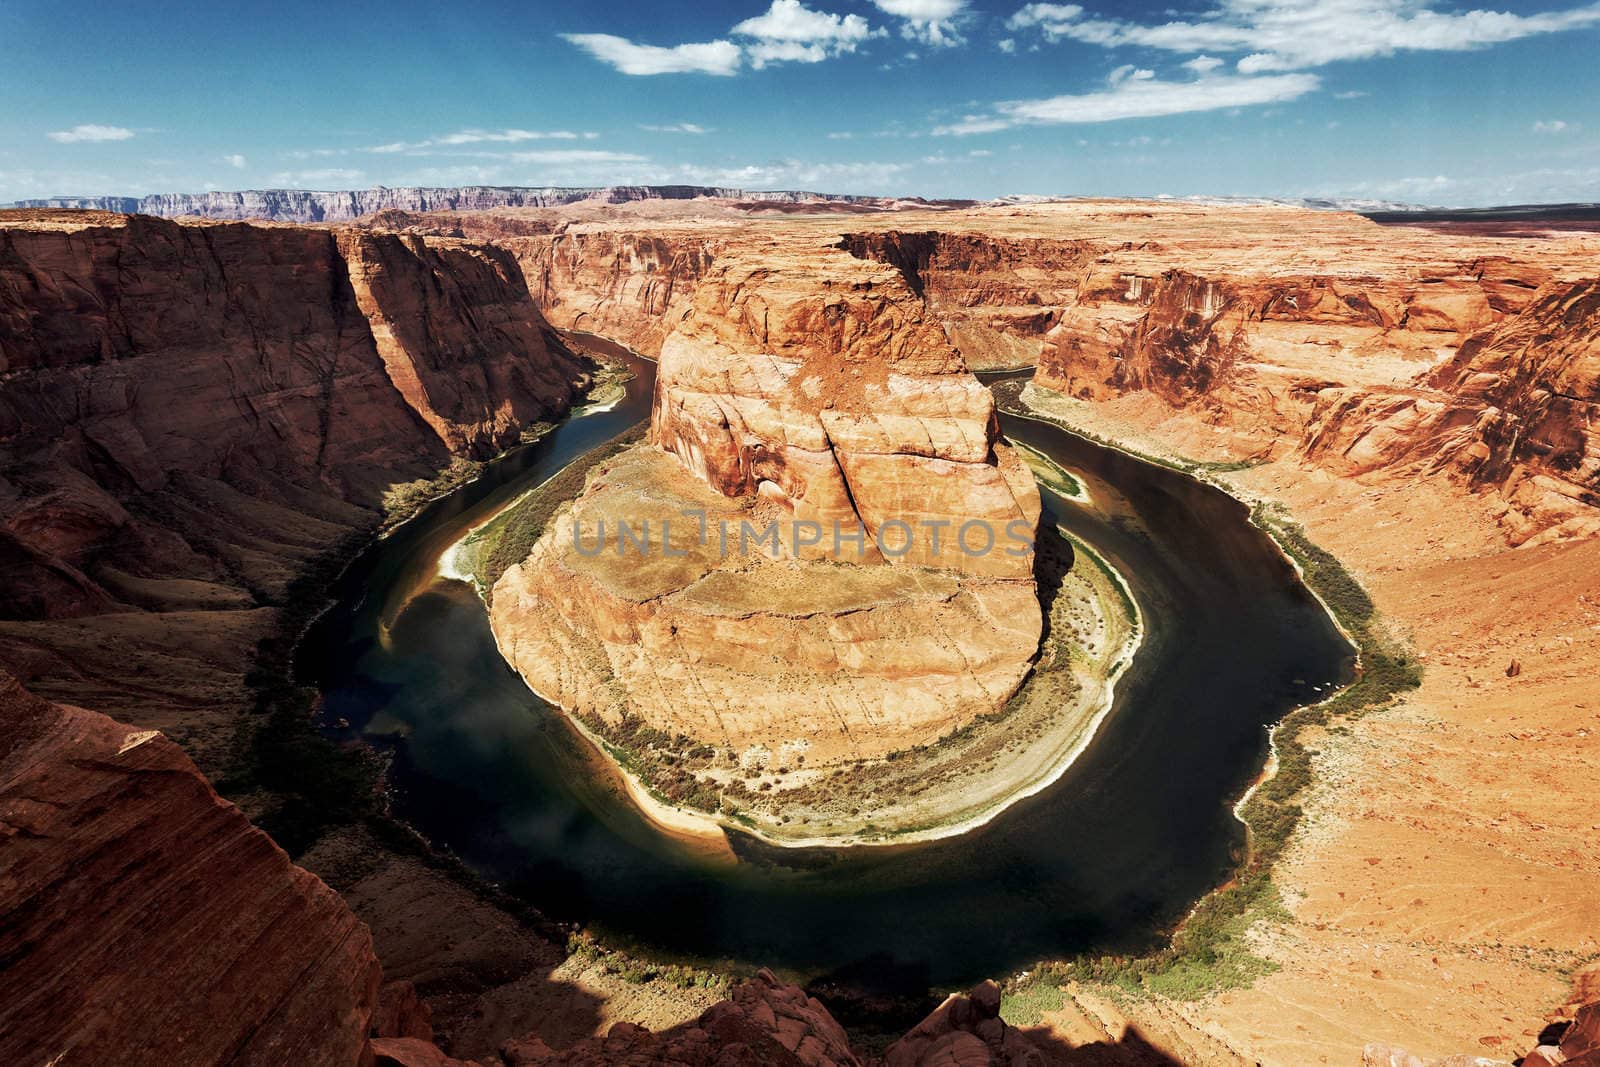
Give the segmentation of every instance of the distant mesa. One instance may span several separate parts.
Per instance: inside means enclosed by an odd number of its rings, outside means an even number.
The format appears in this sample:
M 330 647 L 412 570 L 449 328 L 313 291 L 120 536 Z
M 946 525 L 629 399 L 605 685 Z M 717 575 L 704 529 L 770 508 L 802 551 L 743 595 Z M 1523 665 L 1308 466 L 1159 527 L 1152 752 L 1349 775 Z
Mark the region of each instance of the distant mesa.
M 686 185 L 596 187 L 510 187 L 492 186 L 375 188 L 363 190 L 321 191 L 290 189 L 153 194 L 146 196 L 66 196 L 17 201 L 16 208 L 92 210 L 171 217 L 200 217 L 225 220 L 262 220 L 307 223 L 345 221 L 387 210 L 418 211 L 479 211 L 506 208 L 553 208 L 585 201 L 622 203 L 645 200 L 688 200 L 700 197 L 778 203 L 866 203 L 879 198 L 799 191 L 748 191 L 736 188 Z

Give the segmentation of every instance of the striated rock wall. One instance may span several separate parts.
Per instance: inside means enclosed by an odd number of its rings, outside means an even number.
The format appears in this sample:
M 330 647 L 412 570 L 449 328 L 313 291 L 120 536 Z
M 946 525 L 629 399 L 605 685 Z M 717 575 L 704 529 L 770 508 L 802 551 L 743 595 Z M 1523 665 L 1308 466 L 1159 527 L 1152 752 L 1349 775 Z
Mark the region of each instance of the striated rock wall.
M 1518 543 L 1600 533 L 1600 324 L 1600 281 L 1554 282 L 1541 289 L 1531 303 L 1496 326 L 1470 336 L 1452 359 L 1406 393 L 1367 395 L 1347 390 L 1327 390 L 1320 397 L 1303 445 L 1306 456 L 1358 476 L 1388 467 L 1411 465 L 1461 476 L 1471 485 L 1496 489 L 1498 512 L 1512 542 Z
M 1023 579 L 1032 577 L 1032 555 L 967 555 L 947 548 L 964 523 L 981 522 L 1000 536 L 1013 520 L 1030 532 L 1038 518 L 1038 494 L 1031 475 L 1009 448 L 999 444 L 993 397 L 970 373 L 938 323 L 893 270 L 832 253 L 818 263 L 792 267 L 770 258 L 722 265 L 696 288 L 694 305 L 662 347 L 650 437 L 708 483 L 730 497 L 756 493 L 789 518 L 832 524 L 862 522 L 873 535 L 894 519 L 910 523 L 915 533 L 908 551 L 891 556 L 891 562 Z M 938 549 L 921 528 L 927 522 L 949 522 L 946 544 Z
M 386 490 L 395 483 L 430 476 L 456 456 L 485 456 L 516 441 L 524 425 L 563 412 L 586 373 L 538 314 L 511 254 L 459 241 L 237 224 L 181 224 L 149 218 L 61 213 L 0 214 L 0 662 L 47 695 L 172 731 L 212 771 L 232 735 L 223 725 L 244 698 L 242 676 L 287 584 L 306 562 L 379 519 Z
M 0 1061 L 10 1064 L 117 1064 L 354 1065 L 362 1053 L 381 978 L 370 935 L 336 894 L 314 876 L 292 865 L 285 854 L 232 805 L 222 801 L 178 746 L 154 731 L 136 729 L 90 711 L 43 702 L 0 672 L 0 915 Z
M 616 725 L 631 717 L 659 730 L 710 742 L 755 766 L 802 754 L 808 767 L 877 756 L 927 743 L 1006 704 L 1037 653 L 1042 621 L 1033 581 L 1032 539 L 1041 508 L 1032 474 L 1000 439 L 991 394 L 974 379 L 942 329 L 896 268 L 828 249 L 721 257 L 709 266 L 661 347 L 649 444 L 595 471 L 582 498 L 552 523 L 525 562 L 506 571 L 493 590 L 492 622 L 503 652 L 535 689 L 574 713 Z M 743 541 L 725 550 L 719 528 L 738 539 L 746 523 L 754 532 L 774 523 L 780 540 L 767 551 Z M 644 552 L 614 548 L 620 526 L 653 531 L 657 544 Z M 705 514 L 710 535 L 702 541 L 685 509 Z M 670 557 L 658 544 L 668 523 L 677 527 Z M 796 524 L 808 525 L 816 540 L 806 545 Z M 837 536 L 859 532 L 860 551 Z
M 915 293 L 924 298 L 969 367 L 974 370 L 1028 366 L 1038 361 L 1046 334 L 1058 321 L 1063 309 L 1075 301 L 1078 281 L 1086 266 L 1106 249 L 1102 241 L 1047 238 L 1021 239 L 945 230 L 911 231 L 886 230 L 848 233 L 838 246 L 858 257 L 889 263 L 899 269 Z
M 516 255 L 530 290 L 545 316 L 560 327 L 597 333 L 654 356 L 691 305 L 695 288 L 726 246 L 725 238 L 684 232 L 643 233 L 572 230 L 547 237 L 513 238 L 502 242 Z
M 1146 251 L 1107 254 L 1087 271 L 1074 301 L 1047 336 L 1034 383 L 1084 401 L 1107 402 L 1132 394 L 1152 395 L 1211 424 L 1243 453 L 1264 454 L 1280 446 L 1342 475 L 1447 475 L 1496 493 L 1496 507 L 1512 543 L 1579 535 L 1598 529 L 1595 516 L 1597 458 L 1589 426 L 1596 408 L 1594 281 L 1553 280 L 1548 266 L 1501 256 L 1478 256 L 1447 264 L 1410 264 L 1402 253 L 1390 274 L 1260 274 L 1241 264 L 1199 273 L 1178 266 L 1151 272 Z

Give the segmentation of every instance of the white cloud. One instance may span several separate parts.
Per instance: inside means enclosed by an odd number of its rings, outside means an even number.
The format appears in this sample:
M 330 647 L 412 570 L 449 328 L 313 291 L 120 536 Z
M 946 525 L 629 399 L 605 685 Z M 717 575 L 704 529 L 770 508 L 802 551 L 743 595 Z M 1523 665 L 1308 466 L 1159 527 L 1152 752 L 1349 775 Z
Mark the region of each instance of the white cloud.
M 641 124 L 639 128 L 647 131 L 661 133 L 678 133 L 696 135 L 702 135 L 714 132 L 714 129 L 687 122 L 661 125 Z
M 1316 89 L 1320 83 L 1316 75 L 1301 73 L 1256 77 L 1214 75 L 1180 83 L 1147 76 L 1148 72 L 1127 67 L 1114 72 L 1109 89 L 1098 92 L 999 103 L 993 115 L 975 115 L 935 129 L 934 133 L 962 135 L 996 131 L 1018 125 L 1097 123 L 1266 104 L 1295 99 Z
M 1195 20 L 1147 24 L 1115 18 L 1088 18 L 1078 4 L 1029 3 L 1007 21 L 1012 29 L 1036 28 L 1049 40 L 1070 39 L 1106 47 L 1136 46 L 1182 53 L 1242 53 L 1236 67 L 1243 74 L 1303 69 L 1333 62 L 1393 55 L 1402 51 L 1464 51 L 1538 35 L 1600 25 L 1600 4 L 1526 15 L 1493 11 L 1440 12 L 1431 9 L 1424 0 L 1222 0 Z
M 398 141 L 366 147 L 365 151 L 382 154 L 419 153 L 438 147 L 453 147 L 489 143 L 507 144 L 550 139 L 567 141 L 582 139 L 592 139 L 598 135 L 591 132 L 580 133 L 568 130 L 541 131 L 512 128 L 493 130 L 469 128 L 419 141 Z M 316 154 L 333 154 L 327 150 L 319 150 Z
M 436 138 L 431 143 L 446 145 L 456 145 L 489 142 L 494 143 L 512 143 L 545 139 L 572 140 L 578 139 L 579 134 L 566 130 L 544 131 L 534 131 L 514 128 L 497 131 L 489 131 L 477 129 L 462 130 Z
M 514 163 L 525 164 L 533 163 L 546 164 L 642 163 L 647 161 L 647 157 L 630 153 L 601 150 L 569 149 L 520 151 L 507 153 L 502 157 Z
M 729 77 L 737 72 L 743 62 L 740 46 L 726 40 L 685 44 L 669 47 L 639 44 L 622 37 L 606 34 L 560 34 L 564 39 L 625 74 L 643 76 L 673 73 L 700 73 Z
M 1534 123 L 1532 127 L 1533 132 L 1538 133 L 1554 134 L 1563 132 L 1568 128 L 1568 124 L 1563 120 L 1541 120 Z
M 1344 101 L 1358 99 L 1370 95 L 1366 90 L 1347 90 L 1337 92 L 1333 94 L 1334 99 Z
M 965 40 L 957 30 L 966 15 L 967 0 L 871 0 L 872 4 L 882 12 L 902 19 L 901 34 L 905 39 L 936 47 L 945 47 L 963 44 Z
M 1131 64 L 1125 64 L 1114 69 L 1109 76 L 1110 82 L 1114 85 L 1124 81 L 1143 81 L 1152 80 L 1155 76 L 1153 70 L 1136 68 Z
M 51 132 L 47 136 L 58 143 L 105 142 L 129 140 L 135 136 L 134 131 L 123 127 L 98 124 L 80 124 L 68 130 Z
M 997 47 L 1002 53 L 1009 54 L 1014 54 L 1016 45 L 1014 39 L 1006 38 L 999 41 Z
M 237 169 L 244 169 L 247 164 L 246 158 L 241 154 L 234 153 L 222 157 L 222 161 Z
M 1198 74 L 1207 74 L 1224 65 L 1224 61 L 1219 58 L 1206 55 L 1200 55 L 1179 65 Z
M 861 16 L 853 14 L 843 16 L 810 9 L 798 0 L 774 0 L 766 13 L 742 21 L 731 28 L 733 34 L 754 40 L 744 48 L 753 69 L 760 69 L 771 62 L 792 61 L 814 63 L 838 55 L 854 51 L 860 43 L 873 35 L 868 23 Z
M 703 73 L 724 76 L 735 74 L 746 63 L 757 71 L 770 64 L 784 62 L 814 63 L 855 51 L 861 43 L 884 32 L 874 31 L 864 17 L 854 14 L 841 15 L 806 7 L 802 0 L 772 0 L 766 12 L 743 20 L 730 28 L 729 35 L 741 39 L 738 43 L 726 39 L 668 47 L 640 44 L 621 37 L 604 34 L 564 34 L 560 36 L 625 74 Z M 941 3 L 962 3 L 966 0 L 937 0 Z

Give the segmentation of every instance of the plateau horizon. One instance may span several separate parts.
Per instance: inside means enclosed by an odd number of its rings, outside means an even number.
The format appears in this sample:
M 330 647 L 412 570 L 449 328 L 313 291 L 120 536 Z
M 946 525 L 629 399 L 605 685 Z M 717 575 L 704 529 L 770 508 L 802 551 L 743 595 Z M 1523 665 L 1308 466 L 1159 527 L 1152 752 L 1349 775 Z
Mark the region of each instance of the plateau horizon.
M 825 549 L 827 529 L 815 520 L 770 520 L 760 527 L 746 518 L 735 523 L 719 518 L 714 524 L 718 557 L 750 556 L 753 550 L 774 559 L 794 557 L 842 559 L 846 546 L 854 546 L 857 561 L 866 557 L 869 540 L 883 557 L 897 560 L 923 545 L 910 521 L 890 518 L 871 530 L 861 521 L 831 523 L 831 551 Z M 917 522 L 926 534 L 925 552 L 917 554 L 919 559 L 938 559 L 948 552 L 981 559 L 999 551 L 1014 558 L 1033 554 L 1035 544 L 1034 529 L 1022 519 L 1011 519 L 1002 529 L 987 519 L 970 519 L 958 525 L 952 538 L 944 536 L 953 523 L 947 519 L 924 519 Z M 617 556 L 658 554 L 664 558 L 686 558 L 692 553 L 673 543 L 671 519 L 659 521 L 659 539 L 653 541 L 651 520 L 640 520 L 638 524 L 616 518 L 610 522 Z M 573 549 L 582 557 L 597 557 L 607 550 L 607 520 L 599 520 L 591 525 L 572 519 Z M 680 514 L 695 521 L 695 543 L 703 548 L 711 542 L 713 526 L 702 509 L 683 509 Z

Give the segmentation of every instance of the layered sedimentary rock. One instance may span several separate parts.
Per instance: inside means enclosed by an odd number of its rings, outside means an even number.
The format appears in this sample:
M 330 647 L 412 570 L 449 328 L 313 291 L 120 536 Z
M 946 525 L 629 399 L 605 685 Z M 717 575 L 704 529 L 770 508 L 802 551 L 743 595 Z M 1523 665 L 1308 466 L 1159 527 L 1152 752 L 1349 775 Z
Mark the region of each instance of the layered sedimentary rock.
M 296 866 L 233 806 L 221 800 L 180 748 L 155 731 L 137 729 L 90 711 L 47 703 L 0 672 L 0 898 L 0 1059 L 9 1064 L 260 1064 L 352 1065 L 359 1059 L 378 992 L 379 970 L 368 931 L 325 884 Z
M 636 233 L 571 229 L 552 236 L 507 240 L 523 270 L 529 289 L 550 321 L 562 327 L 600 334 L 653 356 L 692 303 L 695 287 L 720 255 L 726 240 L 691 233 Z
M 1038 361 L 1045 336 L 1058 321 L 1063 308 L 1074 302 L 1078 281 L 1085 267 L 1102 251 L 1102 245 L 1093 240 L 1008 238 L 946 230 L 917 231 L 864 231 L 845 234 L 839 246 L 859 257 L 887 262 L 900 270 L 913 290 L 925 300 L 970 368 L 977 370 L 1026 366 Z
M 1086 271 L 1073 300 L 1046 338 L 1034 383 L 1077 399 L 1098 402 L 1143 395 L 1201 415 L 1246 454 L 1283 446 L 1346 477 L 1387 469 L 1458 477 L 1498 493 L 1508 535 L 1514 542 L 1588 532 L 1595 473 L 1585 427 L 1596 400 L 1591 363 L 1594 341 L 1592 283 L 1573 280 L 1582 263 L 1556 256 L 1480 254 L 1401 230 L 1383 261 L 1353 233 L 1326 247 L 1311 244 L 1299 261 L 1263 244 L 1252 261 L 1246 250 L 1215 247 L 1191 253 L 1163 245 L 1110 248 Z M 1349 246 L 1351 262 L 1341 263 L 1327 253 Z
M 1041 617 L 1033 586 L 1031 543 L 1040 503 L 1030 472 L 998 439 L 993 403 L 900 275 L 884 266 L 830 251 L 817 263 L 785 264 L 772 258 L 720 261 L 697 287 L 692 308 L 662 345 L 650 441 L 598 471 L 569 514 L 558 517 L 524 563 L 507 571 L 494 589 L 492 619 L 503 651 L 535 689 L 580 715 L 617 723 L 627 717 L 764 760 L 767 753 L 803 754 L 810 765 L 883 754 L 929 741 L 1003 705 L 1023 678 L 1039 643 Z M 643 550 L 615 545 L 620 525 L 653 531 L 657 543 Z M 670 553 L 658 544 L 666 524 L 675 526 Z M 753 540 L 770 525 L 775 532 L 767 545 Z
M 861 198 L 798 191 L 748 192 L 733 188 L 680 185 L 657 186 L 567 187 L 495 187 L 491 186 L 375 188 L 366 190 L 326 191 L 279 189 L 225 192 L 153 194 L 141 197 L 107 196 L 67 197 L 21 200 L 16 208 L 88 210 L 170 217 L 201 217 L 225 220 L 263 220 L 309 223 L 348 221 L 382 211 L 482 211 L 503 208 L 546 208 L 588 201 L 617 204 L 650 199 L 689 199 L 705 197 L 780 203 L 802 203 L 815 200 L 850 202 Z
M 213 771 L 233 738 L 229 717 L 245 698 L 241 684 L 256 642 L 272 628 L 271 604 L 305 562 L 377 521 L 386 491 L 394 483 L 429 476 L 456 456 L 486 456 L 516 440 L 525 425 L 563 411 L 586 372 L 552 335 L 509 253 L 464 242 L 235 224 L 182 225 L 150 218 L 15 212 L 0 218 L 0 601 L 0 661 L 43 693 L 174 732 Z
M 1584 535 L 1600 531 L 1600 331 L 1600 281 L 1554 282 L 1539 290 L 1532 302 L 1494 327 L 1470 336 L 1450 360 L 1405 394 L 1366 394 L 1330 389 L 1320 397 L 1304 446 L 1307 456 L 1358 475 L 1406 463 L 1456 473 L 1474 485 L 1494 486 L 1499 492 L 1499 510 L 1513 543 Z

